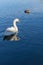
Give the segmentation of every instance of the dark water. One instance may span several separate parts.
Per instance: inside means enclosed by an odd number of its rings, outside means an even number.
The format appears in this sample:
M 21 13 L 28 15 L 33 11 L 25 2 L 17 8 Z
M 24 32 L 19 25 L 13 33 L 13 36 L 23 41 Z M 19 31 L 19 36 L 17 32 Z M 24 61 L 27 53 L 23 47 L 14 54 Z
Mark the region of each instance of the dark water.
M 9 0 L 5 0 L 7 1 L 3 0 L 5 1 L 0 0 L 0 65 L 43 65 L 43 0 L 29 0 L 31 1 L 27 0 L 26 1 L 24 0 L 25 1 L 21 0 L 20 1 L 18 0 L 19 1 L 15 0 L 17 1 L 11 0 L 13 1 Z M 13 21 L 12 23 L 12 21 L 16 18 L 19 18 L 20 19 L 20 23 L 17 23 L 18 28 L 19 26 L 19 31 L 18 35 L 21 39 L 18 41 L 9 41 L 3 40 L 3 38 L 6 28 L 12 26 Z M 24 11 L 25 9 L 29 9 L 30 10 L 30 14 L 25 14 Z

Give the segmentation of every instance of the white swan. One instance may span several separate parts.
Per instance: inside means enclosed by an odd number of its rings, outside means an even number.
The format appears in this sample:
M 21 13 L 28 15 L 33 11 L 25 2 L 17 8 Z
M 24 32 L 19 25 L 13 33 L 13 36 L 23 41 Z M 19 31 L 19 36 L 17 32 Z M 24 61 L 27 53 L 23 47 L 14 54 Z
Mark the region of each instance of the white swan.
M 18 31 L 18 27 L 16 26 L 16 22 L 19 22 L 19 19 L 15 19 L 13 22 L 13 27 L 10 27 L 6 29 L 8 32 L 12 32 L 17 33 Z

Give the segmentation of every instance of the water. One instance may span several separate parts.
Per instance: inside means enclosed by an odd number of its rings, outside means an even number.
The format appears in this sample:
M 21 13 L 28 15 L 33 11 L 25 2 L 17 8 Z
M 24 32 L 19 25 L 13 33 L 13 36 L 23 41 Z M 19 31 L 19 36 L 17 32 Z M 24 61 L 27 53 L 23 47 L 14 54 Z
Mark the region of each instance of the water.
M 43 65 L 43 0 L 29 0 L 31 1 L 27 0 L 26 1 L 24 0 L 25 1 L 21 0 L 23 1 L 19 0 L 18 1 L 16 0 L 17 1 L 11 0 L 13 1 L 9 0 L 5 0 L 7 1 L 3 0 L 5 1 L 0 0 L 0 65 Z M 20 19 L 20 23 L 17 23 L 18 29 L 19 27 L 19 31 L 18 35 L 20 38 L 20 40 L 18 41 L 11 41 L 3 40 L 3 38 L 6 28 L 12 26 L 13 24 L 12 23 L 14 22 L 12 22 L 15 18 L 19 18 Z M 29 9 L 30 10 L 30 14 L 25 14 L 24 11 L 25 9 Z

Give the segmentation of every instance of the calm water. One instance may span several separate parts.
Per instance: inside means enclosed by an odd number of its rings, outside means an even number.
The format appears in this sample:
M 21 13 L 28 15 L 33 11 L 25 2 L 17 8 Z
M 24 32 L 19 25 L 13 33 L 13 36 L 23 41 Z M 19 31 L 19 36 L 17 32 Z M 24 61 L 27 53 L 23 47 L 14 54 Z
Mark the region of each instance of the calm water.
M 5 0 L 7 1 L 3 0 L 5 1 L 0 0 L 0 65 L 43 65 L 43 0 L 29 0 L 31 1 L 28 0 L 24 1 L 26 0 L 22 1 L 24 0 L 17 0 L 19 1 L 15 0 L 17 1 L 11 0 L 13 1 L 9 0 Z M 3 40 L 3 38 L 6 28 L 12 26 L 13 21 L 12 23 L 12 21 L 16 18 L 19 18 L 20 19 L 20 23 L 17 23 L 18 29 L 19 27 L 19 31 L 18 35 L 21 39 L 18 41 L 9 41 Z M 25 14 L 24 11 L 25 9 L 29 9 L 30 10 L 30 14 Z

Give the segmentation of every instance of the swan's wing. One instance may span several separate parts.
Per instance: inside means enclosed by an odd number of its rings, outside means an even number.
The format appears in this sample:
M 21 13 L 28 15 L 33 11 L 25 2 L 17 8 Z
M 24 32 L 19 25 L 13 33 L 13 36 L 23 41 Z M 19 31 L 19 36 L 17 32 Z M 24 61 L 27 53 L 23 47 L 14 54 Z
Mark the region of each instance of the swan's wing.
M 10 28 L 5 29 L 10 32 L 11 30 L 11 32 L 15 31 L 15 28 L 14 27 L 10 27 Z
M 15 32 L 11 32 L 15 29 L 12 27 L 8 28 L 7 28 L 5 32 L 5 35 L 10 35 L 15 34 Z

